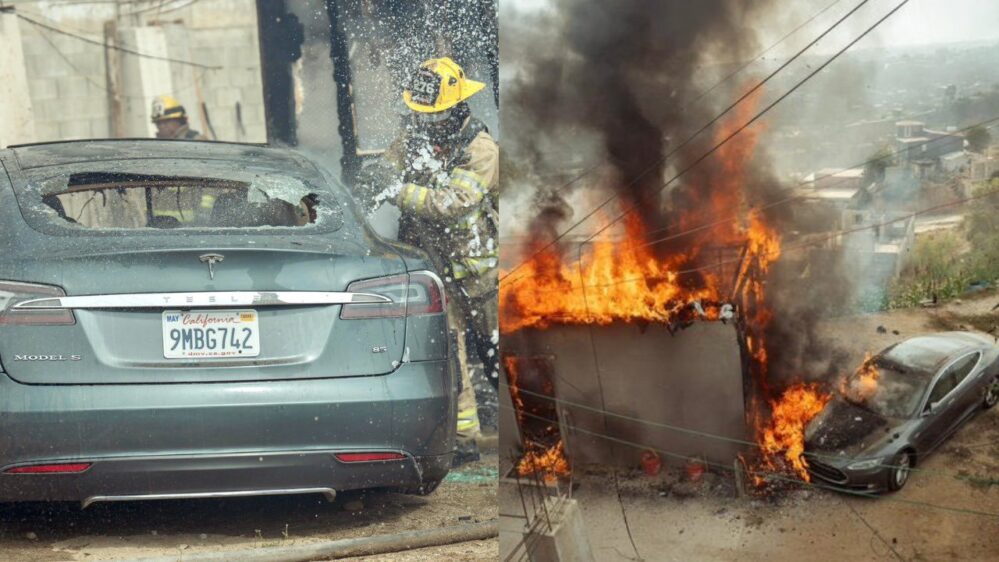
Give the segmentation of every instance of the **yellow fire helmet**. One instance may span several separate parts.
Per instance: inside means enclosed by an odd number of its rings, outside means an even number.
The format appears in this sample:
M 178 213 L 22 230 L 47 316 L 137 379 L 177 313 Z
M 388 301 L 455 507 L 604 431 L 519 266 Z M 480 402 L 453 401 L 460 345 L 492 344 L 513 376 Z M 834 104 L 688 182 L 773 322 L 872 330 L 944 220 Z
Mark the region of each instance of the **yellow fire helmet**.
M 151 114 L 151 119 L 154 123 L 170 119 L 187 118 L 186 112 L 184 108 L 176 98 L 168 95 L 161 95 L 153 99 Z
M 447 110 L 470 97 L 484 88 L 484 83 L 468 79 L 461 67 L 450 58 L 444 57 L 428 60 L 421 64 L 410 85 L 403 93 L 404 102 L 411 110 L 421 113 L 435 113 Z

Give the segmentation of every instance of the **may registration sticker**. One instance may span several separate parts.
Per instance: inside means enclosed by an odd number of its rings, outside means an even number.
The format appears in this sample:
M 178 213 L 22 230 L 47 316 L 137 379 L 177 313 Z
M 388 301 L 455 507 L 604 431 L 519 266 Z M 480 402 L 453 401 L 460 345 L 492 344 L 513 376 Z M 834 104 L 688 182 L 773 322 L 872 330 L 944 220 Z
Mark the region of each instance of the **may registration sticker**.
M 162 315 L 162 330 L 164 357 L 171 359 L 257 357 L 260 352 L 260 341 L 258 315 L 255 310 L 227 310 L 223 311 L 164 311 Z

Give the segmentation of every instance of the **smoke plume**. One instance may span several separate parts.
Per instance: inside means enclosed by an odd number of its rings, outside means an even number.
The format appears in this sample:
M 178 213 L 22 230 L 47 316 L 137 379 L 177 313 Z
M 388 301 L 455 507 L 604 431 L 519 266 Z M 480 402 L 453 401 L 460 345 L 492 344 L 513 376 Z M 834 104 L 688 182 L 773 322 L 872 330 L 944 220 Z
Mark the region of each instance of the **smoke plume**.
M 774 11 L 787 9 L 770 0 L 622 0 L 614 3 L 595 0 L 553 0 L 550 6 L 526 13 L 505 5 L 501 38 L 504 147 L 504 231 L 518 230 L 531 241 L 548 241 L 610 195 L 617 195 L 617 203 L 604 211 L 604 220 L 632 207 L 658 256 L 690 255 L 683 268 L 696 269 L 718 258 L 700 249 L 730 243 L 747 224 L 749 211 L 788 197 L 791 190 L 777 179 L 765 149 L 766 122 L 743 131 L 722 149 L 663 190 L 664 183 L 748 119 L 768 100 L 783 92 L 762 90 L 692 142 L 680 144 L 761 78 L 745 72 L 703 96 L 705 90 L 762 49 L 753 25 Z M 786 381 L 826 377 L 845 368 L 843 355 L 817 337 L 816 324 L 850 289 L 849 280 L 779 263 L 769 271 L 767 290 L 772 319 L 766 326 L 767 347 L 772 348 L 769 377 Z M 801 230 L 791 205 L 777 205 L 764 210 L 762 220 L 785 240 Z M 600 179 L 570 183 L 553 180 L 568 169 L 584 171 L 597 163 Z M 530 199 L 530 204 L 507 207 L 506 200 Z M 694 273 L 687 282 L 697 284 L 699 276 Z

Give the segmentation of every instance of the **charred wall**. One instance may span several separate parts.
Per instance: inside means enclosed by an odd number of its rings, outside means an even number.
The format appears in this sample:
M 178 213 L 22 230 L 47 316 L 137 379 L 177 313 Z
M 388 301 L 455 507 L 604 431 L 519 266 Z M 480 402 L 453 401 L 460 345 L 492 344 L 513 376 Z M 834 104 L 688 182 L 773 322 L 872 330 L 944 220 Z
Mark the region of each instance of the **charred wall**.
M 575 466 L 592 462 L 637 467 L 642 450 L 590 434 L 600 434 L 688 457 L 703 457 L 711 462 L 729 465 L 745 447 L 737 442 L 750 439 L 745 407 L 745 379 L 739 331 L 734 323 L 696 322 L 685 329 L 672 333 L 663 325 L 640 326 L 621 323 L 605 326 L 557 326 L 544 330 L 524 330 L 504 336 L 504 352 L 523 357 L 549 357 L 553 363 L 555 396 L 562 401 L 562 432 L 569 461 Z M 600 414 L 601 410 L 645 420 L 654 424 L 667 424 L 721 437 L 717 439 Z M 504 432 L 503 451 L 515 448 L 513 432 Z M 662 455 L 664 463 L 682 463 L 681 458 Z

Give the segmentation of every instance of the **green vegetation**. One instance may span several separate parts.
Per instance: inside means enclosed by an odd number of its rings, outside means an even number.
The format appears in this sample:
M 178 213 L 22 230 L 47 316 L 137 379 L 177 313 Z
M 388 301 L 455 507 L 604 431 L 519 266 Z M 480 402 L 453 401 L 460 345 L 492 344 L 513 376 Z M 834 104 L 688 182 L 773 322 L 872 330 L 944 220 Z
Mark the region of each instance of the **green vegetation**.
M 924 235 L 917 239 L 905 271 L 890 287 L 879 303 L 865 302 L 868 308 L 904 308 L 917 306 L 922 302 L 935 299 L 941 301 L 957 297 L 965 293 L 975 284 L 993 285 L 999 277 L 999 180 L 995 179 L 974 190 L 965 219 L 964 227 L 959 231 L 950 231 Z
M 885 145 L 872 154 L 864 168 L 864 177 L 867 182 L 883 182 L 885 178 L 885 170 L 896 163 L 892 146 Z
M 979 125 L 968 130 L 965 137 L 972 152 L 983 153 L 991 143 L 992 139 L 991 135 L 987 128 Z

